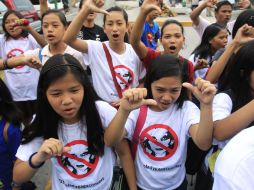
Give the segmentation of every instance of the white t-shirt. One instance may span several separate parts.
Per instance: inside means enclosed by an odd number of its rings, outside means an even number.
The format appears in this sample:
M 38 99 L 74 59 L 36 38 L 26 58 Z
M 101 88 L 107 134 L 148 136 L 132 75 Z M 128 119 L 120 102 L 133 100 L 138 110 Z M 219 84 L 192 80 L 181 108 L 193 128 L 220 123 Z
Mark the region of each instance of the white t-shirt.
M 140 188 L 147 190 L 161 189 L 166 190 L 177 189 L 183 181 L 185 177 L 185 165 L 187 146 L 187 140 L 189 136 L 188 132 L 191 125 L 199 123 L 200 117 L 200 111 L 191 101 L 186 101 L 181 109 L 177 109 L 177 105 L 172 105 L 166 110 L 159 112 L 155 112 L 148 108 L 146 120 L 144 125 L 140 133 L 135 161 L 135 165 L 137 178 L 137 183 Z M 139 113 L 139 109 L 138 109 L 131 112 L 126 123 L 125 128 L 127 132 L 127 138 L 132 140 Z
M 233 108 L 233 103 L 229 95 L 225 93 L 219 93 L 214 97 L 213 104 L 213 121 L 221 120 L 229 116 L 230 115 Z M 217 144 L 220 149 L 223 149 L 228 142 L 230 140 L 219 141 L 215 139 L 213 140 L 213 144 Z
M 71 55 L 77 59 L 81 64 L 84 68 L 85 67 L 83 59 L 82 53 L 78 51 L 67 45 L 66 50 L 65 48 L 64 54 L 67 53 Z M 47 60 L 51 57 L 53 56 L 50 51 L 49 49 L 49 45 L 46 45 L 46 46 L 42 48 L 41 52 L 42 60 L 42 65 L 44 65 Z M 39 57 L 40 48 L 36 48 L 38 49 L 31 50 L 24 52 L 24 55 L 35 56 L 37 56 L 39 59 L 40 55 Z
M 214 180 L 213 190 L 253 190 L 254 186 L 254 177 L 253 173 L 254 169 L 254 138 L 253 140 L 254 132 L 254 127 L 252 127 L 245 129 L 232 138 L 226 146 L 222 151 L 217 159 L 215 167 Z
M 86 124 L 83 124 L 80 122 L 70 125 L 62 123 L 59 124 L 58 133 L 59 138 L 65 146 L 71 147 L 71 151 L 65 153 L 60 157 L 51 157 L 52 169 L 52 190 L 82 189 L 97 190 L 108 189 L 111 183 L 112 178 L 113 174 L 113 168 L 115 161 L 115 156 L 111 148 L 105 146 L 104 151 L 104 155 L 101 157 L 88 153 Z M 18 150 L 16 155 L 20 160 L 24 161 L 28 161 L 30 155 L 38 150 L 43 142 L 43 138 L 40 137 L 33 139 L 30 143 L 20 146 Z M 106 128 L 109 124 L 117 111 L 107 103 L 101 101 L 97 101 L 96 103 L 98 111 L 99 112 L 103 127 Z
M 88 54 L 83 54 L 87 61 L 85 61 L 85 64 L 89 65 L 92 73 L 92 77 L 93 85 L 98 95 L 104 100 L 108 102 L 114 102 L 119 99 L 117 91 L 113 81 L 112 76 L 106 57 L 103 47 L 101 42 L 90 40 L 86 40 L 88 47 Z M 104 42 L 108 48 L 110 54 L 111 54 L 113 65 L 116 75 L 117 81 L 123 91 L 124 91 L 130 88 L 137 87 L 140 79 L 142 79 L 145 75 L 145 70 L 140 60 L 133 49 L 130 44 L 125 43 L 126 51 L 122 54 L 118 54 L 112 50 L 109 46 L 109 41 Z
M 39 75 L 39 71 L 28 66 L 19 66 L 17 67 L 12 69 L 6 70 L 4 70 L 4 80 L 12 95 L 14 101 L 21 101 L 36 100 L 37 86 Z M 0 35 L 0 56 L 4 59 L 14 57 L 24 53 L 25 51 L 41 47 L 39 45 L 33 37 L 29 33 L 28 37 L 16 39 L 10 38 L 7 41 L 5 35 Z
M 201 38 L 207 26 L 211 25 L 211 23 L 207 20 L 203 18 L 200 15 L 199 19 L 199 23 L 198 25 L 194 25 L 193 23 L 193 27 L 196 31 Z M 227 28 L 230 33 L 229 32 L 228 39 L 228 43 L 232 41 L 232 32 L 235 21 L 235 20 L 231 21 L 227 23 Z
M 199 77 L 203 79 L 205 79 L 208 69 L 209 68 L 202 68 L 204 69 L 195 70 L 194 73 L 194 80 L 193 80 L 194 82 L 196 78 Z M 193 63 L 193 67 L 197 64 L 199 57 L 198 55 L 195 60 L 194 62 L 194 54 L 192 54 L 189 58 L 188 60 L 192 63 Z M 208 57 L 207 61 L 209 64 L 210 59 Z

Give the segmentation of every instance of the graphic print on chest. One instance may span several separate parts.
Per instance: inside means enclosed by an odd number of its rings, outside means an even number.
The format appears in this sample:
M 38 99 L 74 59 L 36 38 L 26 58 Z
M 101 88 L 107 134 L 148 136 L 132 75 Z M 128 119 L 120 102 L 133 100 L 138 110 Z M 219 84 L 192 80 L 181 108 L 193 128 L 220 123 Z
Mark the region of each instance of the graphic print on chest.
M 88 150 L 88 145 L 86 141 L 82 140 L 74 140 L 74 141 L 67 143 L 65 146 L 71 147 L 71 151 L 65 153 L 61 156 L 57 158 L 57 160 L 60 166 L 71 176 L 77 179 L 80 179 L 86 177 L 92 173 L 93 173 L 96 168 L 99 161 L 99 156 L 94 155 L 89 153 Z
M 175 153 L 177 149 L 179 142 L 177 135 L 169 126 L 161 124 L 156 124 L 150 126 L 143 130 L 140 136 L 140 141 L 142 148 L 143 152 L 151 159 L 157 161 L 162 161 L 167 159 L 173 156 Z
M 132 84 L 134 80 L 134 74 L 132 70 L 126 66 L 122 65 L 116 65 L 118 66 L 114 66 L 114 69 L 116 77 L 118 83 L 121 88 L 122 92 L 128 89 L 129 89 L 129 88 Z

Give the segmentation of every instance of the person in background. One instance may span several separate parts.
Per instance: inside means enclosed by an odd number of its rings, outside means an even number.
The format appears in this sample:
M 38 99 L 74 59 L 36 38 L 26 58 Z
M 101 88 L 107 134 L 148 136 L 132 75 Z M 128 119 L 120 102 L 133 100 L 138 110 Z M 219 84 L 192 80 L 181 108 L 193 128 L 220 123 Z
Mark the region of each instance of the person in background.
M 147 15 L 146 20 L 144 24 L 143 32 L 141 37 L 141 41 L 143 42 L 146 47 L 151 48 L 155 50 L 159 47 L 159 40 L 161 36 L 160 34 L 160 30 L 159 26 L 154 19 L 156 19 L 159 15 L 159 11 L 157 10 L 153 10 Z

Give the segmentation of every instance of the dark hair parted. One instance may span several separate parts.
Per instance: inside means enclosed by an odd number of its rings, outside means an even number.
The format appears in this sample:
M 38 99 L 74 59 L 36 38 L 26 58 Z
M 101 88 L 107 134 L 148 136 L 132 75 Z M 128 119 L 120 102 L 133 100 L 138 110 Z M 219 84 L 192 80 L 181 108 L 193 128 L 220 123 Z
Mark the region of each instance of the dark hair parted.
M 251 41 L 241 47 L 228 63 L 226 69 L 225 67 L 225 72 L 222 79 L 219 84 L 219 89 L 220 91 L 224 91 L 230 89 L 233 93 L 235 97 L 235 105 L 234 105 L 236 109 L 239 109 L 253 99 L 253 94 L 252 96 L 253 89 L 251 89 L 250 82 L 250 78 L 251 74 L 254 70 L 254 41 Z
M 232 10 L 233 9 L 233 5 L 228 1 L 227 0 L 224 0 L 220 1 L 217 3 L 216 4 L 215 12 L 218 12 L 222 6 L 227 5 L 231 6 Z
M 239 28 L 243 26 L 245 24 L 247 24 L 253 27 L 254 27 L 254 10 L 252 9 L 248 9 L 250 10 L 246 10 L 241 13 L 240 13 L 235 22 L 232 32 L 232 38 L 234 38 Z
M 192 53 L 193 55 L 194 53 L 194 62 L 197 57 L 198 57 L 201 59 L 206 59 L 209 57 L 211 58 L 215 52 L 212 51 L 212 47 L 210 43 L 210 39 L 211 41 L 221 30 L 225 30 L 226 28 L 217 23 L 213 23 L 215 24 L 212 24 L 207 27 L 206 28 L 202 36 L 201 42 L 195 49 Z
M 68 54 L 57 54 L 48 59 L 48 60 L 43 67 L 40 74 L 37 90 L 37 109 L 36 116 L 33 123 L 24 130 L 22 142 L 24 144 L 30 142 L 33 138 L 42 136 L 44 139 L 53 138 L 58 138 L 58 124 L 61 119 L 59 115 L 55 112 L 49 103 L 46 94 L 47 90 L 51 84 L 55 81 L 64 77 L 68 73 L 72 73 L 76 80 L 80 82 L 84 89 L 85 93 L 82 104 L 79 111 L 80 119 L 83 124 L 86 123 L 87 128 L 87 132 L 88 150 L 90 153 L 102 155 L 104 154 L 104 142 L 103 138 L 104 132 L 101 121 L 95 102 L 95 101 L 100 99 L 99 98 L 90 83 L 86 73 L 80 64 L 79 61 L 72 56 Z M 85 118 L 85 121 L 82 120 Z
M 10 38 L 11 36 L 7 31 L 5 26 L 6 20 L 9 15 L 13 14 L 19 18 L 19 19 L 23 19 L 24 18 L 22 14 L 20 12 L 13 10 L 9 10 L 4 14 L 2 22 L 2 27 L 5 34 L 5 36 L 8 40 L 9 36 Z M 21 36 L 23 37 L 27 37 L 29 33 L 25 30 L 22 30 Z
M 22 119 L 22 113 L 13 102 L 12 96 L 8 88 L 2 80 L 0 77 L 0 116 L 6 120 L 7 121 L 11 123 L 15 126 L 20 126 Z
M 184 30 L 183 26 L 179 21 L 175 20 L 166 20 L 163 24 L 161 28 L 161 39 L 162 37 L 163 36 L 165 27 L 169 25 L 174 24 L 178 25 L 181 29 L 182 34 L 184 35 Z
M 123 15 L 124 21 L 125 19 L 126 24 L 128 24 L 128 15 L 126 11 L 122 8 L 117 6 L 113 6 L 115 7 L 112 7 L 106 10 L 108 12 L 121 12 Z M 105 24 L 107 16 L 108 15 L 104 14 L 103 20 L 103 24 L 105 27 Z
M 48 10 L 44 13 L 43 14 L 41 19 L 42 21 L 42 25 L 43 23 L 43 21 L 44 17 L 50 14 L 54 14 L 58 16 L 62 24 L 66 27 L 68 26 L 68 23 L 66 18 L 63 12 L 60 11 L 55 9 L 51 9 L 49 10 Z
M 186 82 L 188 81 L 184 80 L 183 63 L 180 59 L 173 55 L 165 54 L 159 56 L 152 60 L 152 63 L 148 69 L 145 79 L 144 86 L 147 90 L 147 98 L 153 98 L 151 87 L 151 86 L 153 82 L 165 77 L 180 77 L 180 78 L 182 82 Z M 183 88 L 182 87 L 181 93 L 179 97 L 176 102 L 178 108 L 181 108 L 185 100 L 187 100 L 187 89 Z

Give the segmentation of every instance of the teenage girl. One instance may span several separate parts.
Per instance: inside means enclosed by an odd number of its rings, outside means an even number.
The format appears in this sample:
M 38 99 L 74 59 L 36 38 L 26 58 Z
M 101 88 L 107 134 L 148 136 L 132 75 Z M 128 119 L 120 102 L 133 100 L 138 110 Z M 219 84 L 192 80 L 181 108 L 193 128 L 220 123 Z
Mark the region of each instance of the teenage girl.
M 128 29 L 128 15 L 121 7 L 113 7 L 105 11 L 100 9 L 104 2 L 101 0 L 97 1 L 93 0 L 85 0 L 81 9 L 68 28 L 63 40 L 74 48 L 84 53 L 83 55 L 88 58 L 87 64 L 91 70 L 93 84 L 97 93 L 102 99 L 115 105 L 115 103 L 119 101 L 124 91 L 130 88 L 137 87 L 139 84 L 139 80 L 143 78 L 145 73 L 141 63 L 138 57 L 131 46 L 123 41 Z M 103 43 L 98 41 L 76 39 L 76 37 L 84 21 L 91 12 L 101 12 L 105 14 L 103 19 L 104 23 L 104 30 L 109 40 Z M 110 64 L 110 59 L 112 59 L 112 64 Z
M 22 19 L 23 17 L 20 13 L 14 10 L 9 10 L 4 14 L 3 19 L 2 27 L 3 27 L 4 34 L 0 35 L 0 47 L 1 45 L 0 54 L 1 58 L 6 60 L 13 57 L 23 54 L 27 50 L 38 48 L 45 45 L 45 42 L 42 36 L 35 31 L 33 29 L 31 26 L 24 27 L 18 26 L 14 26 L 18 19 Z M 28 124 L 31 120 L 33 114 L 35 110 L 36 90 L 39 74 L 38 70 L 37 70 L 25 65 L 24 65 L 13 68 L 4 71 L 4 80 L 10 91 L 14 100 L 18 107 L 22 110 L 24 118 L 23 119 L 24 124 Z
M 42 29 L 44 37 L 48 44 L 43 48 L 41 49 L 38 48 L 33 50 L 27 51 L 24 54 L 28 56 L 36 56 L 41 59 L 42 65 L 51 57 L 54 55 L 67 53 L 72 55 L 79 60 L 79 61 L 83 66 L 83 59 L 81 53 L 72 48 L 63 42 L 63 37 L 68 25 L 65 15 L 61 11 L 57 10 L 46 10 L 42 15 Z
M 235 53 L 241 46 L 249 41 L 254 39 L 254 34 L 253 30 L 254 24 L 254 9 L 249 9 L 251 10 L 246 10 L 241 13 L 237 18 L 234 25 L 232 33 L 232 38 L 233 38 L 232 42 L 228 44 L 225 50 L 218 60 L 214 61 L 211 68 L 210 68 L 208 73 L 206 79 L 213 83 L 217 82 L 220 78 L 229 60 L 229 59 L 233 57 Z
M 143 88 L 132 89 L 126 92 L 121 100 L 119 110 L 106 131 L 104 136 L 106 145 L 112 145 L 116 143 L 124 137 L 128 138 L 131 142 L 137 141 L 137 148 L 134 154 L 137 182 L 139 189 L 151 190 L 154 189 L 187 189 L 185 166 L 187 143 L 188 138 L 191 136 L 199 148 L 206 151 L 210 147 L 212 140 L 213 127 L 212 114 L 212 101 L 217 89 L 209 82 L 199 78 L 195 82 L 195 87 L 188 83 L 183 83 L 183 77 L 180 59 L 170 55 L 161 55 L 154 59 L 153 63 L 148 69 Z M 191 102 L 187 100 L 186 89 L 182 89 L 182 86 L 186 87 L 195 94 L 201 105 L 201 111 Z
M 11 186 L 12 178 L 12 173 L 14 162 L 16 159 L 15 155 L 20 144 L 21 138 L 21 132 L 20 127 L 22 115 L 15 105 L 12 99 L 10 92 L 4 82 L 0 78 L 0 155 L 1 153 L 0 162 L 0 183 L 1 189 L 8 190 L 12 190 Z
M 16 155 L 18 159 L 15 164 L 13 177 L 14 183 L 18 186 L 22 183 L 29 180 L 43 164 L 46 160 L 50 159 L 52 164 L 52 189 L 59 190 L 85 188 L 97 190 L 108 189 L 110 185 L 113 173 L 113 166 L 115 162 L 115 156 L 111 148 L 105 145 L 103 138 L 105 130 L 117 111 L 107 103 L 100 100 L 91 86 L 84 70 L 77 60 L 72 56 L 68 54 L 59 54 L 51 57 L 42 68 L 38 85 L 38 109 L 33 123 L 24 130 L 22 145 L 20 146 Z M 134 167 L 130 164 L 129 167 Z
M 216 23 L 209 25 L 205 30 L 202 36 L 201 42 L 195 49 L 189 59 L 194 65 L 194 78 L 200 77 L 204 79 L 208 70 L 208 69 L 211 65 L 212 58 L 216 51 L 226 46 L 227 42 L 228 33 L 226 28 Z
M 154 10 L 161 12 L 160 7 L 160 1 L 156 0 L 145 0 L 142 5 L 138 16 L 133 27 L 130 38 L 131 45 L 139 57 L 143 62 L 146 68 L 148 68 L 154 58 L 160 55 L 165 54 L 169 54 L 177 56 L 181 59 L 184 66 L 185 77 L 189 82 L 193 82 L 193 74 L 194 70 L 193 68 L 193 64 L 184 58 L 179 55 L 180 50 L 182 49 L 185 41 L 184 33 L 184 29 L 181 23 L 175 20 L 169 20 L 165 21 L 161 29 L 161 35 L 160 42 L 163 47 L 164 51 L 156 51 L 150 48 L 147 48 L 141 41 L 142 32 L 141 28 L 143 28 L 147 16 Z

